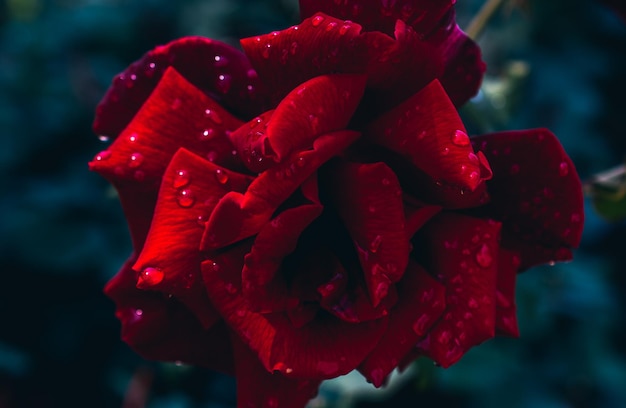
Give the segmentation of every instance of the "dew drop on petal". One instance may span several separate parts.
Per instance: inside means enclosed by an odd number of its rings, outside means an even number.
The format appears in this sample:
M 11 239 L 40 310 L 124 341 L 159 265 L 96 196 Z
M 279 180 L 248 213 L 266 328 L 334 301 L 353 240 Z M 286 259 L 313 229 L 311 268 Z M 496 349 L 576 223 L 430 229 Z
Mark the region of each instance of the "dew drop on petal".
M 336 29 L 337 23 L 335 22 L 330 22 L 326 27 L 326 31 L 328 31 L 328 32 L 334 29 L 335 27 Z
M 136 142 L 138 138 L 138 137 L 137 133 L 133 133 L 129 136 L 128 140 L 131 142 Z
M 270 54 L 271 44 L 267 43 L 263 48 L 261 54 L 264 59 L 268 59 L 270 56 Z
M 222 184 L 222 185 L 227 183 L 229 179 L 229 177 L 227 173 L 221 169 L 216 169 L 215 173 L 215 177 L 218 182 L 218 183 Z
M 197 224 L 201 227 L 206 227 L 206 224 L 208 220 L 207 217 L 203 215 L 199 215 L 197 218 Z
M 477 252 L 475 257 L 476 261 L 481 267 L 486 268 L 490 267 L 493 261 L 493 257 L 492 256 L 491 251 L 487 245 L 488 244 L 483 244 L 479 249 Z
M 162 270 L 158 268 L 151 267 L 147 267 L 140 272 L 137 285 L 139 287 L 155 286 L 162 282 L 164 278 L 164 274 Z
M 139 153 L 132 153 L 129 159 L 128 166 L 131 168 L 136 168 L 140 166 L 142 164 L 143 160 L 143 155 Z
M 111 152 L 107 150 L 106 150 L 97 154 L 95 158 L 96 161 L 104 161 L 110 158 L 111 156 Z
M 470 144 L 470 140 L 467 134 L 462 130 L 456 130 L 454 134 L 452 136 L 452 143 L 457 146 L 467 146 Z
M 468 307 L 472 309 L 476 309 L 480 306 L 479 305 L 476 299 L 472 298 L 471 297 L 468 301 Z
M 323 16 L 319 15 L 317 16 L 316 16 L 312 19 L 311 24 L 315 27 L 317 27 L 323 22 L 324 18 Z
M 178 192 L 177 202 L 181 207 L 186 208 L 192 207 L 195 203 L 195 197 L 191 189 L 184 189 Z
M 99 141 L 105 143 L 109 142 L 110 141 L 110 137 L 105 135 L 99 135 L 98 138 Z
M 449 149 L 450 148 L 446 147 L 442 150 L 442 155 L 447 155 L 449 153 Z
M 218 124 L 222 124 L 222 120 L 218 113 L 215 111 L 210 109 L 206 109 L 205 112 L 205 116 L 210 119 L 213 123 Z
M 143 310 L 141 309 L 136 309 L 135 311 L 135 315 L 140 317 L 141 316 L 143 315 Z
M 444 345 L 448 344 L 451 338 L 451 334 L 449 331 L 445 330 L 439 334 L 439 335 L 437 339 L 440 344 Z
M 569 166 L 567 162 L 561 162 L 559 166 L 559 175 L 563 177 L 568 175 L 569 173 Z
M 219 74 L 218 77 L 217 86 L 220 92 L 225 94 L 229 91 L 231 84 L 231 76 L 226 74 Z
M 376 235 L 374 239 L 370 242 L 369 249 L 372 253 L 376 253 L 380 247 L 382 241 L 382 237 L 380 235 Z
M 173 185 L 174 188 L 180 188 L 185 186 L 189 184 L 190 182 L 190 177 L 189 173 L 185 170 L 178 170 L 174 176 Z
M 430 318 L 427 314 L 422 314 L 414 323 L 412 327 L 414 332 L 419 335 L 423 335 Z
M 350 24 L 345 24 L 340 28 L 339 33 L 340 35 L 344 35 L 350 30 L 351 26 Z

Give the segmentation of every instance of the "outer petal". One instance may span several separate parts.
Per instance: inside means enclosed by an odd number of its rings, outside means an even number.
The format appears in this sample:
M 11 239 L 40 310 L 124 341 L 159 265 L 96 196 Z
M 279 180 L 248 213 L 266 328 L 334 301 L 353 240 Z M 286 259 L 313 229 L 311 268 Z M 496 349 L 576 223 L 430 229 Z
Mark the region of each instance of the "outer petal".
M 225 320 L 248 346 L 257 353 L 266 370 L 271 372 L 277 370 L 290 377 L 317 379 L 331 378 L 347 373 L 356 367 L 376 345 L 386 328 L 386 318 L 355 324 L 348 324 L 328 314 L 318 313 L 315 319 L 303 327 L 297 328 L 292 325 L 288 317 L 284 313 L 260 314 L 249 310 L 241 293 L 241 271 L 243 267 L 243 255 L 250 250 L 250 243 L 243 243 L 221 254 L 216 254 L 213 260 L 202 262 L 202 273 L 209 296 Z
M 399 284 L 399 300 L 389 317 L 389 323 L 384 336 L 372 352 L 359 367 L 359 371 L 364 374 L 367 379 L 377 387 L 381 386 L 385 379 L 398 364 L 398 363 L 429 330 L 441 315 L 445 308 L 445 287 L 429 276 L 425 270 L 413 261 L 411 261 L 407 271 Z
M 98 107 L 93 127 L 96 133 L 115 137 L 125 128 L 149 96 L 169 67 L 174 67 L 183 77 L 217 102 L 233 112 L 244 117 L 251 117 L 263 110 L 265 103 L 261 97 L 257 75 L 244 55 L 238 50 L 221 42 L 199 37 L 185 37 L 159 47 L 149 52 L 116 77 Z
M 503 221 L 503 247 L 521 251 L 521 270 L 531 266 L 557 260 L 566 260 L 571 258 L 570 249 L 578 246 L 581 238 L 583 226 L 583 201 L 581 183 L 573 164 L 554 135 L 546 129 L 530 130 L 500 133 L 482 136 L 473 139 L 475 146 L 485 153 L 494 171 L 494 178 L 487 183 L 492 200 L 486 207 L 477 210 L 478 214 Z
M 428 0 L 424 1 L 408 0 L 385 0 L 381 2 L 352 0 L 348 1 L 314 0 L 300 0 L 302 18 L 309 17 L 318 12 L 322 12 L 338 18 L 352 20 L 362 25 L 365 31 L 381 31 L 391 36 L 398 31 L 397 20 L 402 21 L 412 28 L 434 51 L 431 58 L 437 66 L 445 67 L 437 75 L 456 106 L 460 106 L 478 91 L 486 67 L 482 60 L 479 47 L 461 31 L 456 23 L 452 0 Z
M 443 318 L 418 345 L 427 355 L 441 365 L 447 367 L 459 360 L 466 351 L 495 335 L 496 295 L 500 223 L 478 219 L 452 213 L 442 213 L 429 222 L 418 234 L 419 238 L 416 244 L 417 251 L 423 256 L 424 265 L 443 282 L 446 288 L 446 301 L 447 307 Z
M 301 408 L 317 394 L 321 380 L 305 380 L 288 378 L 279 372 L 268 372 L 253 352 L 240 340 L 236 334 L 232 334 L 236 366 L 237 386 L 237 406 L 241 408 L 257 407 L 268 408 L 286 407 L 284 408 Z
M 137 113 L 132 121 L 108 149 L 98 154 L 89 165 L 90 169 L 99 173 L 110 181 L 117 188 L 131 231 L 136 251 L 141 248 L 151 220 L 157 192 L 164 171 L 171 158 L 180 147 L 184 147 L 198 154 L 208 157 L 217 163 L 236 166 L 231 152 L 232 146 L 224 133 L 240 126 L 241 122 L 230 115 L 186 80 L 173 69 L 168 69 L 150 97 Z M 210 109 L 211 115 L 206 115 L 206 109 Z
M 260 172 L 288 158 L 293 152 L 308 148 L 319 135 L 341 130 L 346 128 L 364 92 L 366 76 L 361 75 L 335 74 L 318 76 L 299 85 L 288 94 L 275 110 L 250 122 L 249 126 L 243 126 L 229 136 L 247 167 L 254 172 Z
M 394 173 L 384 163 L 362 164 L 342 162 L 330 169 L 332 187 L 332 196 L 336 207 L 352 238 L 358 254 L 373 305 L 377 306 L 388 293 L 390 285 L 400 280 L 407 266 L 409 250 L 409 242 L 405 227 L 405 220 L 400 186 Z
M 500 249 L 498 257 L 498 273 L 496 297 L 496 326 L 497 334 L 515 337 L 519 337 L 519 330 L 517 322 L 515 299 L 515 288 L 517 272 L 520 264 L 520 258 L 516 253 L 502 249 Z
M 367 65 L 368 55 L 367 45 L 363 42 L 355 42 L 362 28 L 357 24 L 342 21 L 329 16 L 320 15 L 313 18 L 306 19 L 299 25 L 283 30 L 260 36 L 242 39 L 241 45 L 267 88 L 272 91 L 271 98 L 274 106 L 299 84 L 317 76 L 332 73 L 364 73 Z
M 462 122 L 456 110 L 438 81 L 436 80 L 408 100 L 381 117 L 368 127 L 364 136 L 372 142 L 385 147 L 397 153 L 405 154 L 412 163 L 438 182 L 456 186 L 473 191 L 481 184 L 482 180 L 491 176 L 486 160 L 482 160 L 474 152 Z
M 231 192 L 222 198 L 210 217 L 202 240 L 201 249 L 210 250 L 225 246 L 258 233 L 263 225 L 269 220 L 276 209 L 304 182 L 323 164 L 335 155 L 341 152 L 351 144 L 359 137 L 358 133 L 350 131 L 342 131 L 321 136 L 313 142 L 313 148 L 294 155 L 288 160 L 275 167 L 262 173 L 249 187 L 245 194 Z
M 230 343 L 225 326 L 219 323 L 208 330 L 203 329 L 196 319 L 175 299 L 168 299 L 159 293 L 142 291 L 135 287 L 136 273 L 130 268 L 137 258 L 132 255 L 121 270 L 106 286 L 105 293 L 116 303 L 116 315 L 122 323 L 122 338 L 134 350 L 144 358 L 165 361 L 181 361 L 230 373 L 234 370 Z
M 142 289 L 155 290 L 174 295 L 198 316 L 206 328 L 212 325 L 217 318 L 199 282 L 200 268 L 200 260 L 199 244 L 203 234 L 204 223 L 220 198 L 230 191 L 244 192 L 252 178 L 222 168 L 184 149 L 180 149 L 173 157 L 164 174 L 151 228 L 144 247 L 134 267 L 139 274 L 137 286 Z

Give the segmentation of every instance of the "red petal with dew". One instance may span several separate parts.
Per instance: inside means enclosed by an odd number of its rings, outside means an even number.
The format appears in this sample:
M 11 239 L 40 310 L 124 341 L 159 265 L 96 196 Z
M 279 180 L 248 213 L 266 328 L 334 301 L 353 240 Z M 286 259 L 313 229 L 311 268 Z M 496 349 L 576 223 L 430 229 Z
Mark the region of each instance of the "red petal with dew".
M 330 169 L 332 195 L 335 206 L 355 245 L 373 306 L 377 306 L 387 294 L 391 285 L 400 280 L 407 266 L 409 250 L 409 243 L 406 231 L 401 188 L 393 171 L 383 163 L 363 164 L 339 162 Z
M 423 258 L 423 265 L 443 283 L 446 288 L 446 308 L 442 318 L 418 345 L 425 354 L 444 367 L 448 367 L 457 361 L 472 347 L 495 336 L 496 297 L 500 223 L 452 213 L 441 213 L 430 221 L 416 234 L 416 250 Z
M 248 308 L 245 298 L 241 293 L 241 271 L 243 267 L 243 256 L 250 251 L 251 243 L 241 243 L 228 251 L 214 255 L 213 259 L 202 263 L 202 273 L 209 297 L 227 323 L 250 348 L 255 351 L 267 371 L 279 371 L 288 377 L 316 379 L 332 378 L 347 373 L 355 368 L 375 346 L 385 331 L 387 320 L 383 318 L 362 323 L 348 324 L 327 313 L 318 313 L 314 320 L 301 327 L 295 327 L 285 313 L 260 314 L 252 311 Z
M 516 253 L 501 248 L 498 257 L 498 273 L 496 297 L 496 330 L 498 335 L 502 335 L 514 337 L 519 337 L 519 330 L 517 320 L 515 298 L 516 279 L 518 270 L 520 263 L 520 257 Z
M 455 105 L 460 106 L 472 97 L 478 90 L 486 68 L 479 48 L 456 24 L 452 0 L 431 0 L 423 1 L 407 0 L 374 2 L 353 0 L 341 2 L 326 0 L 300 0 L 302 18 L 313 16 L 315 13 L 322 12 L 338 18 L 350 20 L 360 24 L 366 32 L 380 31 L 391 36 L 398 33 L 398 20 L 416 32 L 419 38 L 433 51 L 429 59 L 434 65 L 442 68 L 437 75 Z
M 137 285 L 140 289 L 154 290 L 173 295 L 195 313 L 203 324 L 207 327 L 213 324 L 211 312 L 207 317 L 207 311 L 212 309 L 201 285 L 199 244 L 209 215 L 219 200 L 227 193 L 231 191 L 243 192 L 251 181 L 251 177 L 227 170 L 196 155 L 185 149 L 179 149 L 170 162 L 164 174 L 152 223 L 145 245 L 136 263 L 133 268 L 140 273 Z M 152 278 L 145 279 L 144 272 L 151 274 Z
M 494 178 L 487 183 L 491 201 L 487 206 L 476 210 L 478 214 L 501 221 L 503 225 L 503 247 L 519 251 L 521 258 L 520 270 L 535 265 L 554 261 L 571 259 L 571 249 L 578 246 L 582 235 L 584 214 L 581 182 L 574 166 L 556 137 L 547 129 L 535 129 L 499 133 L 475 137 L 473 144 L 486 155 L 494 171 Z
M 152 94 L 121 134 L 108 149 L 98 154 L 89 165 L 90 169 L 99 173 L 116 187 L 130 228 L 135 250 L 140 250 L 147 234 L 151 220 L 162 175 L 171 158 L 179 148 L 184 147 L 217 163 L 237 167 L 231 152 L 232 146 L 226 135 L 227 131 L 237 128 L 242 123 L 226 112 L 214 101 L 208 98 L 173 69 L 168 69 Z M 210 109 L 211 115 L 206 116 L 206 109 Z
M 321 381 L 313 379 L 301 379 L 289 378 L 279 372 L 269 372 L 261 363 L 256 355 L 240 340 L 236 334 L 232 334 L 237 383 L 237 399 L 238 407 L 258 407 L 271 408 L 284 407 L 303 408 L 317 393 Z
M 318 137 L 314 142 L 311 150 L 305 150 L 297 154 L 293 154 L 288 160 L 262 173 L 252 183 L 244 194 L 230 192 L 222 198 L 211 215 L 202 240 L 201 249 L 206 250 L 217 249 L 251 236 L 259 232 L 263 225 L 268 222 L 275 210 L 303 183 L 323 164 L 335 155 L 341 152 L 354 142 L 359 136 L 358 132 L 346 131 L 340 131 Z
M 388 326 L 384 336 L 372 352 L 359 367 L 359 371 L 372 383 L 377 387 L 383 385 L 385 378 L 389 375 L 402 359 L 429 330 L 439 318 L 446 307 L 445 298 L 445 287 L 428 275 L 426 271 L 414 261 L 410 261 L 408 268 L 398 286 L 399 300 L 390 314 Z
M 273 164 L 282 162 L 296 151 L 308 148 L 319 135 L 345 129 L 353 114 L 364 92 L 366 76 L 360 75 L 335 74 L 319 76 L 300 84 L 283 99 L 275 110 L 251 121 L 248 126 L 244 125 L 229 136 L 246 164 L 251 171 L 258 172 L 265 170 Z
M 362 29 L 359 25 L 338 20 L 330 16 L 320 15 L 305 20 L 300 24 L 287 29 L 260 36 L 241 39 L 241 45 L 269 91 L 271 89 L 271 99 L 274 106 L 301 83 L 318 76 L 337 72 L 347 74 L 364 73 L 367 65 L 368 51 L 366 43 L 354 41 Z
M 484 179 L 491 177 L 487 162 L 475 154 L 463 124 L 455 108 L 438 81 L 435 80 L 411 98 L 379 118 L 367 128 L 364 138 L 397 153 L 406 155 L 407 160 L 427 174 L 438 183 L 456 186 L 471 191 L 476 190 Z
M 116 276 L 111 279 L 105 288 L 105 294 L 116 303 L 116 315 L 122 324 L 122 339 L 134 350 L 144 358 L 163 361 L 179 361 L 230 373 L 234 371 L 231 348 L 226 329 L 222 323 L 218 323 L 208 330 L 204 329 L 192 314 L 177 300 L 165 298 L 161 293 L 143 291 L 136 288 L 137 273 L 130 268 L 137 258 L 132 255 Z
M 112 84 L 97 108 L 93 128 L 96 133 L 115 137 L 128 125 L 170 67 L 174 68 L 188 81 L 209 97 L 232 112 L 244 118 L 249 118 L 264 110 L 266 104 L 256 73 L 243 53 L 227 44 L 201 37 L 185 37 L 154 49 L 132 64 L 114 79 Z

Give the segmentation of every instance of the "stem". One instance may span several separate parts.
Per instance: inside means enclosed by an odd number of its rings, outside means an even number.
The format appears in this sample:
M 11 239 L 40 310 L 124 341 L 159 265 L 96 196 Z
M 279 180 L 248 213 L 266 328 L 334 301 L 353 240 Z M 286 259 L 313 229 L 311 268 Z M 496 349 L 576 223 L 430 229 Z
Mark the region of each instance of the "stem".
M 478 13 L 474 17 L 467 28 L 466 33 L 472 40 L 476 40 L 480 34 L 481 34 L 490 18 L 492 17 L 495 12 L 502 4 L 504 0 L 487 0 Z

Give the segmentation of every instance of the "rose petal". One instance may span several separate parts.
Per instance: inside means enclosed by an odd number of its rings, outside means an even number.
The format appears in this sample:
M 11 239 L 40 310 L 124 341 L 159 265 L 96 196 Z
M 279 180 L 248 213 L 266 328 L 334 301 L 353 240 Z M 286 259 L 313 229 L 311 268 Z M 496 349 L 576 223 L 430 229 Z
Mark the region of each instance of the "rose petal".
M 269 408 L 286 407 L 302 407 L 317 394 L 321 380 L 291 379 L 278 372 L 268 372 L 255 355 L 236 335 L 231 336 L 233 343 L 237 381 L 237 401 L 239 407 L 265 407 Z
M 355 324 L 348 324 L 326 313 L 318 313 L 313 321 L 300 328 L 295 328 L 284 313 L 261 314 L 250 311 L 241 292 L 241 271 L 243 267 L 243 255 L 250 251 L 250 243 L 242 243 L 221 254 L 215 254 L 213 260 L 202 262 L 202 273 L 209 297 L 231 328 L 239 335 L 243 342 L 256 352 L 267 371 L 279 371 L 288 377 L 319 379 L 331 378 L 347 373 L 356 367 L 375 346 L 384 332 L 387 322 L 386 318 Z
M 211 315 L 207 316 L 206 311 L 212 309 L 197 279 L 200 273 L 200 260 L 199 243 L 202 237 L 206 220 L 220 198 L 230 191 L 243 192 L 253 178 L 227 170 L 197 156 L 185 149 L 180 149 L 173 157 L 164 174 L 151 227 L 141 254 L 133 268 L 139 273 L 138 287 L 142 289 L 154 290 L 173 295 L 195 313 L 206 328 L 212 324 Z M 149 279 L 158 274 L 158 279 Z
M 515 300 L 515 288 L 517 272 L 520 264 L 520 258 L 518 254 L 504 249 L 500 249 L 498 257 L 498 272 L 496 298 L 496 330 L 498 335 L 502 335 L 514 337 L 519 337 L 519 329 L 517 324 L 517 320 Z
M 583 227 L 583 200 L 581 183 L 573 164 L 554 135 L 546 129 L 529 130 L 498 133 L 473 138 L 475 146 L 485 153 L 493 169 L 495 177 L 487 183 L 492 200 L 486 207 L 475 210 L 477 214 L 503 221 L 503 246 L 520 252 L 522 270 L 534 265 L 571 258 L 570 249 L 577 247 L 580 241 Z
M 271 99 L 274 106 L 301 83 L 318 76 L 338 72 L 346 74 L 365 73 L 369 53 L 365 43 L 353 41 L 359 35 L 361 27 L 357 24 L 342 21 L 330 16 L 319 15 L 302 21 L 299 25 L 283 30 L 260 36 L 242 39 L 240 44 L 265 85 L 271 92 Z
M 225 246 L 258 233 L 263 225 L 269 220 L 276 209 L 312 174 L 324 163 L 354 142 L 359 136 L 358 132 L 342 131 L 321 136 L 313 142 L 313 148 L 294 155 L 279 165 L 263 173 L 252 182 L 245 194 L 230 192 L 222 198 L 211 215 L 206 227 L 201 246 L 201 250 L 211 250 Z
M 131 65 L 123 72 L 117 76 L 97 108 L 93 128 L 96 133 L 116 137 L 128 124 L 149 96 L 169 67 L 174 67 L 188 81 L 220 105 L 247 119 L 264 110 L 266 104 L 262 97 L 263 92 L 257 76 L 244 54 L 240 51 L 224 43 L 200 37 L 185 37 L 156 48 Z
M 250 253 L 246 255 L 242 275 L 243 292 L 251 308 L 260 312 L 265 312 L 294 309 L 300 303 L 297 294 L 292 294 L 283 276 L 276 276 L 284 258 L 295 250 L 300 234 L 311 222 L 321 214 L 323 206 L 314 204 L 312 205 L 305 205 L 283 211 L 264 226 L 256 237 Z
M 384 335 L 376 347 L 359 367 L 359 371 L 375 386 L 379 387 L 384 383 L 384 379 L 395 369 L 400 359 L 406 355 L 440 317 L 446 306 L 445 301 L 445 287 L 429 276 L 425 270 L 413 261 L 410 261 L 407 271 L 398 285 L 399 301 L 389 316 L 389 323 Z
M 379 118 L 367 128 L 364 137 L 371 142 L 385 147 L 396 153 L 405 154 L 412 163 L 439 183 L 453 185 L 473 191 L 491 174 L 482 169 L 480 159 L 474 152 L 462 122 L 455 109 L 439 82 L 435 80 L 408 100 Z
M 363 164 L 339 162 L 329 170 L 333 202 L 353 241 L 358 255 L 373 306 L 377 306 L 387 294 L 392 283 L 399 281 L 403 274 L 408 261 L 409 243 L 406 232 L 401 190 L 399 183 L 393 171 L 383 163 Z
M 364 92 L 366 78 L 362 75 L 336 75 L 318 76 L 299 85 L 284 98 L 275 110 L 251 121 L 249 126 L 243 126 L 229 136 L 236 147 L 245 164 L 251 171 L 258 172 L 265 170 L 275 163 L 280 163 L 295 151 L 309 148 L 317 136 L 345 129 L 353 114 Z
M 497 278 L 500 223 L 452 213 L 441 213 L 430 221 L 417 234 L 416 250 L 420 255 L 426 268 L 440 279 L 446 288 L 446 308 L 444 316 L 418 345 L 423 352 L 442 366 L 447 367 L 459 360 L 470 348 L 494 336 L 495 330 L 496 286 Z
M 461 31 L 455 21 L 454 0 L 429 0 L 425 1 L 405 0 L 376 2 L 355 0 L 340 2 L 328 0 L 300 0 L 302 18 L 310 17 L 319 11 L 341 19 L 347 19 L 360 24 L 366 32 L 380 31 L 389 35 L 397 35 L 399 31 L 406 31 L 402 26 L 407 26 L 416 32 L 420 40 L 433 50 L 428 58 L 434 66 L 443 68 L 436 74 L 456 107 L 462 105 L 478 91 L 486 66 L 482 60 L 479 47 Z M 420 80 L 430 80 L 434 78 L 416 78 Z M 399 78 L 390 75 L 388 78 Z M 399 28 L 398 21 L 402 22 Z
M 224 325 L 220 323 L 215 324 L 210 330 L 204 330 L 195 318 L 175 299 L 167 299 L 159 293 L 143 291 L 136 288 L 136 272 L 130 269 L 137 257 L 131 256 L 119 272 L 106 286 L 104 293 L 116 303 L 116 315 L 122 324 L 122 339 L 135 351 L 146 359 L 165 361 L 179 361 L 191 364 L 199 365 L 229 373 L 234 371 L 231 348 Z M 220 318 L 214 310 L 216 323 Z

